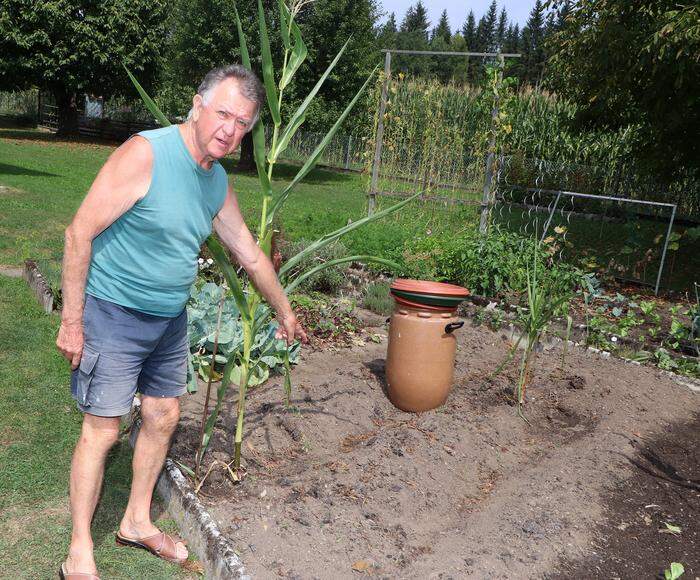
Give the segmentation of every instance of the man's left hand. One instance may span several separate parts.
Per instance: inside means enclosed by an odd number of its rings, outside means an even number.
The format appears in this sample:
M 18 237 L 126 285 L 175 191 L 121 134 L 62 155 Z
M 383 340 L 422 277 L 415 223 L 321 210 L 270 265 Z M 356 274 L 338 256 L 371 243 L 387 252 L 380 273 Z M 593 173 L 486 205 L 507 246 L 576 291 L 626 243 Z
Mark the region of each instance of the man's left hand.
M 295 313 L 290 311 L 289 313 L 278 315 L 279 328 L 277 330 L 275 335 L 276 339 L 285 340 L 289 346 L 297 339 L 301 340 L 302 343 L 308 343 L 308 338 L 303 328 L 297 319 Z

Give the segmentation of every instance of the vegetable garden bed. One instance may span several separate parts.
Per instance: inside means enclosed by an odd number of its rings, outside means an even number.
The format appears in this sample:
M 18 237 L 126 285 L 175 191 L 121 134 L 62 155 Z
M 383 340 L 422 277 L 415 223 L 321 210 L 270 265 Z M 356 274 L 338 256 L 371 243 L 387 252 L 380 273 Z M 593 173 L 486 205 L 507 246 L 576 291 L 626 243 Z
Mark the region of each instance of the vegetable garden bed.
M 629 578 L 654 577 L 673 561 L 682 563 L 691 579 L 700 573 L 700 540 L 697 523 L 700 512 L 700 458 L 693 434 L 700 425 L 700 397 L 657 370 L 571 348 L 563 366 L 559 349 L 540 354 L 524 409 L 529 424 L 516 416 L 511 391 L 518 371 L 514 364 L 494 379 L 490 374 L 507 354 L 508 344 L 500 333 L 467 324 L 459 333 L 455 387 L 445 407 L 418 415 L 402 413 L 390 404 L 383 392 L 383 363 L 386 352 L 386 331 L 381 326 L 364 330 L 373 340 L 357 340 L 351 348 L 302 350 L 301 364 L 292 371 L 294 387 L 290 409 L 284 408 L 281 376 L 248 392 L 248 420 L 242 457 L 249 476 L 233 485 L 224 469 L 214 468 L 200 490 L 200 497 L 238 551 L 249 574 L 262 578 L 349 578 L 362 573 L 387 578 L 513 577 L 553 577 L 598 569 L 592 576 Z M 183 418 L 171 453 L 176 460 L 191 466 L 197 443 L 205 388 L 183 400 Z M 235 425 L 236 389 L 230 389 L 205 464 L 215 459 L 231 461 Z M 666 522 L 681 529 L 680 534 L 664 533 Z

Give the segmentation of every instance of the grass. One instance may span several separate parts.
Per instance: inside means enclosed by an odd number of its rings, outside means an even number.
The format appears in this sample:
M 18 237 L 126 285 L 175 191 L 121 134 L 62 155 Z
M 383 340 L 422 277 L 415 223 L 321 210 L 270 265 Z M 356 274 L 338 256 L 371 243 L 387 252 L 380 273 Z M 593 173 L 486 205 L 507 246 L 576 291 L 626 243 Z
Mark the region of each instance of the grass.
M 81 417 L 69 394 L 69 368 L 56 349 L 54 343 L 59 321 L 58 316 L 46 316 L 39 307 L 24 281 L 0 276 L 0 414 L 0 525 L 0 569 L 4 578 L 53 578 L 68 548 L 70 529 L 67 495 L 70 458 L 80 429 Z M 105 477 L 105 486 L 93 525 L 97 564 L 102 576 L 108 578 L 193 578 L 197 576 L 140 551 L 115 547 L 113 535 L 127 501 L 131 475 L 131 453 L 125 439 L 113 449 L 109 456 Z M 154 513 L 158 525 L 169 531 L 176 531 L 175 523 L 162 516 L 162 508 L 155 504 Z
M 27 258 L 60 262 L 63 243 L 63 232 L 82 200 L 97 172 L 116 145 L 82 141 L 64 141 L 45 131 L 0 129 L 0 187 L 0 221 L 0 264 L 17 265 Z M 281 213 L 283 234 L 288 240 L 312 239 L 366 216 L 365 176 L 354 173 L 341 173 L 318 169 L 311 173 L 295 191 Z M 426 208 L 416 203 L 395 215 L 360 229 L 343 238 L 344 243 L 352 253 L 371 253 L 391 257 L 400 251 L 404 241 L 428 230 L 435 231 L 442 227 L 464 227 L 466 214 L 435 207 Z M 252 229 L 260 213 L 261 196 L 256 174 L 232 174 L 231 179 L 244 215 Z M 292 178 L 299 167 L 281 163 L 275 170 L 278 187 L 284 187 Z M 229 173 L 233 173 L 233 162 L 228 160 L 223 163 Z M 379 205 L 384 206 L 398 201 L 381 199 Z M 469 207 L 469 215 L 473 217 L 474 209 Z
M 378 281 L 369 283 L 365 290 L 362 302 L 363 307 L 378 314 L 388 316 L 393 312 L 394 306 L 394 300 L 390 293 L 390 283 Z

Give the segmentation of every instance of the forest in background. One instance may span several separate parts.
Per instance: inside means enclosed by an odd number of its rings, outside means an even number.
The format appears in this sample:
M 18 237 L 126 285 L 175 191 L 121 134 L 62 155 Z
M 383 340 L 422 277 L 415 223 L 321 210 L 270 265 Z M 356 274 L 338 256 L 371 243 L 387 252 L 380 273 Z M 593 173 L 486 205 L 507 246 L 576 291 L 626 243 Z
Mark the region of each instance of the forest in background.
M 402 15 L 385 13 L 377 0 L 315 0 L 303 4 L 298 20 L 310 54 L 290 90 L 288 109 L 296 108 L 348 38 L 352 37 L 346 53 L 307 115 L 305 131 L 323 131 L 337 116 L 377 64 L 382 62 L 381 48 L 422 50 L 518 52 L 521 59 L 507 59 L 505 75 L 515 78 L 520 88 L 528 86 L 555 95 L 576 110 L 565 119 L 567 132 L 618 133 L 629 128 L 635 136 L 631 148 L 635 166 L 663 184 L 690 178 L 697 180 L 700 155 L 697 144 L 700 125 L 700 6 L 669 0 L 562 0 L 536 1 L 526 22 L 521 28 L 495 0 L 484 14 L 475 14 L 466 2 L 464 22 L 450 22 L 445 11 L 436 23 L 429 22 L 424 2 L 419 0 Z M 128 66 L 171 117 L 185 115 L 193 92 L 205 72 L 217 65 L 240 60 L 231 0 L 148 0 L 96 2 L 81 0 L 52 0 L 28 4 L 20 0 L 0 0 L 0 90 L 9 91 L 36 88 L 53 96 L 60 109 L 60 132 L 75 131 L 78 94 L 87 93 L 117 102 L 134 102 L 135 94 L 122 65 Z M 459 83 L 481 84 L 486 63 L 474 58 L 398 56 L 395 60 L 395 72 Z M 237 3 L 253 53 L 257 55 L 257 7 L 255 2 Z M 344 128 L 345 133 L 365 133 L 373 118 L 360 107 Z M 271 28 L 278 27 L 278 0 L 261 0 Z

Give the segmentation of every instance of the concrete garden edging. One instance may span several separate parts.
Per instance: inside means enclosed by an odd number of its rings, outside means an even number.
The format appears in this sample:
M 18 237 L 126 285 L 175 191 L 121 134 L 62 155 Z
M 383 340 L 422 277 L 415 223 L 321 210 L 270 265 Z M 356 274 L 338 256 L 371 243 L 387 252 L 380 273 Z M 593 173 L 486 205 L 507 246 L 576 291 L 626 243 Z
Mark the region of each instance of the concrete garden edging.
M 35 261 L 31 260 L 25 260 L 23 276 L 34 293 L 41 306 L 48 315 L 54 310 L 54 297 L 45 279 L 39 270 Z
M 176 522 L 180 530 L 180 534 L 188 543 L 188 547 L 200 560 L 205 570 L 205 577 L 214 580 L 252 580 L 252 576 L 246 575 L 243 563 L 230 542 L 221 532 L 218 525 L 197 497 L 188 481 L 172 459 L 167 458 L 162 472 L 158 480 L 156 488 L 170 517 Z M 140 427 L 140 418 L 132 422 L 129 440 L 131 446 L 134 446 Z

